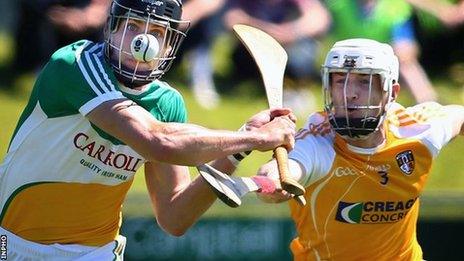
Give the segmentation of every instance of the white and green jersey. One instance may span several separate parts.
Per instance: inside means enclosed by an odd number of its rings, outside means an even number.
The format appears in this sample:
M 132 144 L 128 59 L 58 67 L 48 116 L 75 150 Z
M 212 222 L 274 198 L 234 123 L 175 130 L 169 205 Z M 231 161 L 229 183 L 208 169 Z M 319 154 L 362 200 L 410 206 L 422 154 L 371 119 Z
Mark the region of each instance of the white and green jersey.
M 121 206 L 136 171 L 145 161 L 143 157 L 122 142 L 94 126 L 85 116 L 103 102 L 116 99 L 128 98 L 144 108 L 160 121 L 167 122 L 186 122 L 186 109 L 181 95 L 164 82 L 156 81 L 141 91 L 136 91 L 119 85 L 103 55 L 103 45 L 83 40 L 65 47 L 55 52 L 37 79 L 28 104 L 20 118 L 4 161 L 0 167 L 0 226 L 25 239 L 44 244 L 59 243 L 64 244 L 103 245 L 116 238 L 120 225 L 120 216 Z

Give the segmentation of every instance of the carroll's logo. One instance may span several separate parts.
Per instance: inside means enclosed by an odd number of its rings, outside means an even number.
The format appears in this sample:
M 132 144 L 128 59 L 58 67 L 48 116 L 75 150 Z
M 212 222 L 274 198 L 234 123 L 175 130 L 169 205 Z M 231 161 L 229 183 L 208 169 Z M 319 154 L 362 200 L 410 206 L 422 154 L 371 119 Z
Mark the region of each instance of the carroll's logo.
M 411 150 L 406 150 L 408 151 L 404 151 L 396 155 L 396 160 L 398 165 L 400 169 L 404 174 L 409 175 L 413 172 L 415 165 L 414 157 Z
M 118 153 L 112 150 L 108 147 L 104 145 L 99 144 L 95 141 L 91 140 L 89 136 L 83 133 L 79 133 L 75 135 L 73 142 L 75 147 L 94 159 L 96 159 L 105 165 L 110 166 L 132 172 L 136 172 L 136 171 L 141 164 L 143 164 L 143 159 L 139 158 L 123 153 Z M 84 160 L 81 164 L 94 170 L 95 171 L 99 172 L 99 168 L 95 165 L 89 162 Z
M 365 224 L 388 223 L 397 222 L 405 217 L 408 212 L 415 202 L 416 198 L 405 201 L 378 201 L 356 202 L 353 203 L 340 201 L 338 205 L 337 214 L 336 212 L 335 220 L 346 223 L 355 224 Z

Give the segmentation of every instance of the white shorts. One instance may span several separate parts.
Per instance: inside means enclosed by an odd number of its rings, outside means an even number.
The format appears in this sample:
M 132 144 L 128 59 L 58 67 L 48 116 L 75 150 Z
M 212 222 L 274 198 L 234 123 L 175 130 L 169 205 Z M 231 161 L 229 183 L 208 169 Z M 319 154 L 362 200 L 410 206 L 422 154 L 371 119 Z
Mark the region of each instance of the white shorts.
M 91 260 L 123 260 L 123 255 L 126 242 L 126 238 L 120 235 L 113 241 L 101 247 L 95 247 L 73 244 L 56 244 L 46 245 L 37 243 L 23 239 L 0 227 L 0 260 L 19 260 L 23 261 L 30 260 L 76 260 L 80 261 Z

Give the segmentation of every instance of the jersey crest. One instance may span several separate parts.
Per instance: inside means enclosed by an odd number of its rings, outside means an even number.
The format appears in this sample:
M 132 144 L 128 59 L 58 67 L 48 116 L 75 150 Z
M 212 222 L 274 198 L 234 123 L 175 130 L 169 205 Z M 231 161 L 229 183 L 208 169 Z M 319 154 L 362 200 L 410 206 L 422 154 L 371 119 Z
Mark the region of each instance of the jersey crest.
M 401 152 L 396 155 L 396 160 L 400 169 L 405 175 L 409 175 L 413 172 L 415 165 L 414 157 L 412 152 L 411 150 L 408 150 Z

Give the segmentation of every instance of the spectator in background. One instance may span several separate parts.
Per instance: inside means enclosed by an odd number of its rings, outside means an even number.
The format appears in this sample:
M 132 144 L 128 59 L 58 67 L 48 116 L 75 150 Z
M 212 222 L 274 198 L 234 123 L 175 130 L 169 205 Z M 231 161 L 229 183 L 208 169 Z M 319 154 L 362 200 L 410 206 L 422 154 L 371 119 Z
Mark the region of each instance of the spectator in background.
M 464 0 L 431 0 L 425 1 L 411 0 L 407 0 L 415 9 L 415 28 L 417 28 L 417 38 L 424 53 L 421 57 L 421 61 L 425 68 L 439 74 L 448 74 L 452 80 L 460 84 L 464 84 Z M 464 87 L 461 98 L 464 102 Z
M 361 0 L 357 1 L 339 0 L 326 0 L 325 3 L 332 16 L 332 25 L 331 36 L 333 41 L 336 41 L 349 38 L 368 38 L 383 42 L 390 43 L 399 59 L 400 63 L 400 72 L 402 79 L 410 89 L 411 92 L 417 102 L 433 101 L 437 99 L 436 93 L 426 74 L 418 60 L 419 54 L 419 47 L 415 39 L 410 6 L 408 3 L 402 0 Z
M 189 49 L 190 53 L 188 56 L 189 62 L 189 71 L 192 91 L 196 100 L 199 105 L 206 109 L 213 109 L 219 104 L 220 98 L 216 90 L 213 78 L 213 71 L 210 50 L 216 36 L 222 31 L 222 27 L 219 16 L 221 10 L 225 2 L 224 0 L 189 0 L 184 2 L 184 7 L 183 20 L 190 20 L 192 28 L 190 36 L 184 44 L 185 48 L 181 51 L 182 53 Z
M 430 14 L 434 16 L 444 25 L 449 28 L 456 27 L 464 23 L 464 1 L 448 0 L 431 0 L 427 1 L 419 0 L 405 0 L 409 3 L 415 7 Z
M 286 50 L 289 56 L 287 68 L 287 74 L 298 81 L 304 82 L 316 76 L 319 72 L 314 65 L 318 50 L 318 45 L 316 38 L 325 32 L 329 26 L 329 14 L 319 0 L 232 0 L 230 9 L 226 12 L 224 17 L 226 26 L 231 29 L 234 24 L 244 24 L 256 27 L 268 33 L 281 43 Z M 247 52 L 243 46 L 239 46 L 235 51 L 234 58 L 236 64 L 235 68 L 241 76 L 244 74 L 250 77 L 257 77 L 258 74 Z M 284 93 L 284 103 L 293 109 L 296 113 L 300 114 L 305 113 L 308 108 L 300 106 L 307 106 L 312 103 L 304 99 L 304 97 L 309 98 L 307 93 L 285 90 Z M 293 94 L 293 97 L 287 94 Z
M 190 36 L 183 44 L 184 48 L 180 50 L 180 54 L 183 58 L 188 59 L 190 84 L 196 101 L 202 107 L 206 109 L 213 109 L 219 104 L 220 98 L 217 92 L 214 84 L 212 63 L 210 51 L 215 38 L 223 30 L 220 22 L 218 22 L 220 14 L 225 2 L 224 0 L 188 0 L 184 2 L 184 12 L 182 15 L 183 19 L 191 22 Z
M 54 51 L 60 47 L 64 46 L 83 38 L 95 41 L 102 41 L 102 30 L 107 17 L 107 12 L 110 2 L 109 0 L 22 0 L 18 2 L 18 26 L 15 38 L 17 48 L 14 63 L 14 70 L 19 73 L 29 72 L 37 70 L 47 62 Z

